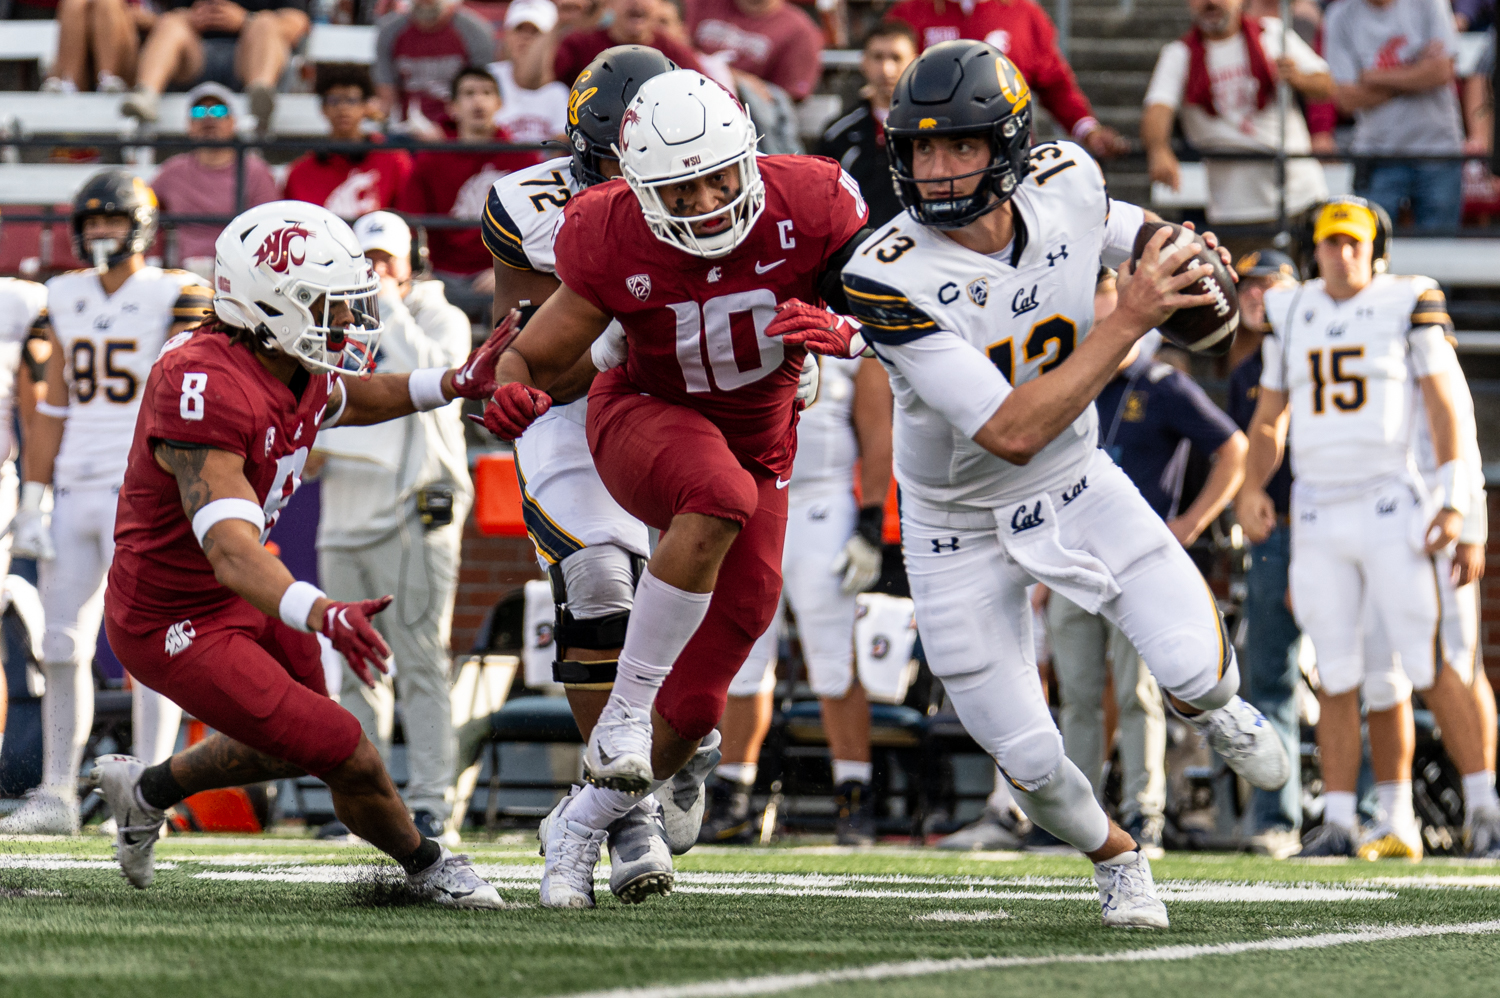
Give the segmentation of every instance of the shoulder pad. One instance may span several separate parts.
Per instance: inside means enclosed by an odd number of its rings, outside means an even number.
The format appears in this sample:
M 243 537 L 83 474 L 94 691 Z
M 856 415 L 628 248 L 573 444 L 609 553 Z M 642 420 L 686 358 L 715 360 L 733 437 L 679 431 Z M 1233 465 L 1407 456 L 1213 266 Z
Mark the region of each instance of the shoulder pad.
M 525 252 L 522 234 L 519 227 L 505 208 L 496 185 L 489 190 L 481 225 L 482 240 L 494 258 L 516 270 L 530 271 L 535 270 Z

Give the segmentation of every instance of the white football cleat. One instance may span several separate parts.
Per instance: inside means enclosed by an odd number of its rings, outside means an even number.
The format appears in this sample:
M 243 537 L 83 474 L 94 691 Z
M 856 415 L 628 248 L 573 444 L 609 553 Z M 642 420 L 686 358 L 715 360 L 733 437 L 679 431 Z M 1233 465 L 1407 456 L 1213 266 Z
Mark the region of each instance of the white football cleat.
M 720 731 L 715 729 L 703 739 L 695 753 L 678 773 L 656 790 L 654 796 L 660 801 L 662 823 L 667 843 L 673 856 L 684 854 L 696 843 L 701 829 L 706 799 L 705 781 L 723 757 L 719 747 L 721 739 Z
M 98 757 L 90 778 L 103 794 L 117 825 L 116 856 L 124 876 L 134 887 L 145 889 L 154 880 L 154 847 L 160 837 L 166 813 L 146 806 L 139 800 L 136 790 L 141 774 L 147 766 L 139 759 L 125 754 L 111 754 Z
M 611 863 L 610 890 L 624 905 L 640 903 L 653 895 L 666 895 L 671 893 L 674 881 L 672 854 L 662 826 L 661 804 L 655 796 L 647 796 L 643 801 L 609 826 L 606 832 Z
M 1279 735 L 1257 709 L 1238 696 L 1234 696 L 1222 707 L 1186 719 L 1205 735 L 1212 750 L 1224 758 L 1229 767 L 1253 786 L 1261 790 L 1274 791 L 1284 786 L 1290 776 L 1290 762 L 1284 745 Z
M 495 909 L 507 907 L 496 889 L 473 870 L 470 858 L 466 855 L 454 855 L 444 844 L 441 848 L 440 859 L 425 870 L 407 876 L 408 886 L 434 902 L 449 907 L 472 909 Z
M 1157 896 L 1148 859 L 1138 851 L 1132 851 L 1133 859 L 1121 862 L 1121 856 L 1094 864 L 1095 880 L 1100 892 L 1103 925 L 1107 927 L 1167 929 L 1169 923 L 1166 909 Z
M 635 794 L 648 790 L 653 779 L 652 756 L 652 726 L 649 711 L 636 709 L 618 695 L 611 694 L 591 734 L 584 757 L 584 776 L 588 782 L 609 789 Z
M 540 900 L 543 907 L 562 908 L 593 908 L 595 904 L 593 876 L 607 833 L 602 829 L 594 829 L 566 818 L 566 811 L 580 790 L 576 788 L 564 797 L 543 822 L 539 832 L 542 842 L 542 853 L 545 859 L 540 888 Z
M 80 822 L 77 802 L 47 789 L 40 788 L 27 792 L 26 801 L 21 807 L 0 821 L 0 835 L 78 835 L 80 831 Z

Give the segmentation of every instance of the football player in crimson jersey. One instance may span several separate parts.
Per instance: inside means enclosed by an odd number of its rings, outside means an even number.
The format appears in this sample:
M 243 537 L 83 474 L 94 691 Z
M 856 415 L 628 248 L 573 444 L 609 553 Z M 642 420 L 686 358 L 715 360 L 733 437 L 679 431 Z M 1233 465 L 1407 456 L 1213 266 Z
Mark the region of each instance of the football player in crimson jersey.
M 391 601 L 332 602 L 310 583 L 298 582 L 262 542 L 293 490 L 320 427 L 373 423 L 439 407 L 462 395 L 485 397 L 493 387 L 493 366 L 505 325 L 458 369 L 369 376 L 379 335 L 376 280 L 351 229 L 325 208 L 288 200 L 258 206 L 230 223 L 216 244 L 214 321 L 170 340 L 148 377 L 117 510 L 114 557 L 106 598 L 106 628 L 112 646 L 134 676 L 216 730 L 206 740 L 154 767 L 123 754 L 103 756 L 94 773 L 119 826 L 117 856 L 128 880 L 143 888 L 153 879 L 153 850 L 167 809 L 197 791 L 312 773 L 330 786 L 336 814 L 352 831 L 401 862 L 411 886 L 432 901 L 462 907 L 501 907 L 496 891 L 437 842 L 419 835 L 376 751 L 353 716 L 327 697 L 316 633 L 322 633 L 367 682 L 371 666 L 384 671 L 388 648 L 368 620 Z
M 599 184 L 571 198 L 553 244 L 561 283 L 500 361 L 501 388 L 486 409 L 485 423 L 497 435 L 513 439 L 553 404 L 546 390 L 559 388 L 613 318 L 626 334 L 625 362 L 593 378 L 587 416 L 589 445 L 602 480 L 623 509 L 664 533 L 639 583 L 611 695 L 589 739 L 584 768 L 592 785 L 569 797 L 544 825 L 544 906 L 592 907 L 592 871 L 608 826 L 637 803 L 655 779 L 670 779 L 718 722 L 732 677 L 776 611 L 797 412 L 794 397 L 805 353 L 764 335 L 779 302 L 809 294 L 814 302 L 839 293 L 838 275 L 849 252 L 860 240 L 868 212 L 853 181 L 829 159 L 755 155 L 755 131 L 743 109 L 723 88 L 694 71 L 678 70 L 644 81 L 623 119 L 618 150 L 625 180 Z

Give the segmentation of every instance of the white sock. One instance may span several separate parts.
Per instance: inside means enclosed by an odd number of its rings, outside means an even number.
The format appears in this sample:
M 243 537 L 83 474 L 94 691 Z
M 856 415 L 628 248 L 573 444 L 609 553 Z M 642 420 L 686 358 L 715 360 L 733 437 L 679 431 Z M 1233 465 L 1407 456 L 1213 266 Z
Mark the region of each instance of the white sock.
M 94 692 L 91 670 L 80 663 L 43 663 L 46 685 L 42 706 L 43 736 L 43 787 L 68 799 L 76 797 L 77 779 L 94 714 Z
M 676 660 L 705 617 L 713 593 L 691 593 L 658 580 L 648 569 L 643 572 L 636 593 L 624 645 L 618 660 L 617 674 L 613 692 L 637 709 L 649 711 L 661 686 Z
M 645 794 L 631 794 L 588 785 L 578 794 L 566 812 L 567 819 L 594 829 L 604 829 L 631 810 L 644 798 Z
M 1351 792 L 1344 792 L 1326 791 L 1323 796 L 1325 805 L 1324 820 L 1341 825 L 1347 829 L 1353 830 L 1356 826 L 1356 814 L 1355 795 Z
M 1376 784 L 1377 797 L 1382 818 L 1398 830 L 1409 830 L 1415 823 L 1411 781 L 1399 781 L 1381 782 Z
M 758 775 L 758 763 L 720 763 L 715 770 L 716 774 L 727 781 L 748 786 L 754 784 Z
M 994 786 L 986 802 L 987 808 L 1001 814 L 1018 810 L 1010 785 L 1003 775 L 997 769 Z
M 1465 801 L 1466 818 L 1472 816 L 1477 810 L 1500 807 L 1500 801 L 1497 797 L 1494 771 L 1486 770 L 1462 776 Z
M 178 738 L 182 714 L 181 708 L 160 694 L 136 682 L 132 691 L 133 754 L 149 766 L 163 762 L 173 754 Z
M 1114 856 L 1097 862 L 1096 865 L 1101 866 L 1113 866 L 1126 865 L 1134 862 L 1138 855 L 1137 850 L 1129 850 Z
M 856 781 L 866 785 L 870 784 L 872 776 L 872 763 L 868 761 L 859 761 L 835 759 L 832 762 L 832 776 L 833 782 L 836 786 L 848 781 Z

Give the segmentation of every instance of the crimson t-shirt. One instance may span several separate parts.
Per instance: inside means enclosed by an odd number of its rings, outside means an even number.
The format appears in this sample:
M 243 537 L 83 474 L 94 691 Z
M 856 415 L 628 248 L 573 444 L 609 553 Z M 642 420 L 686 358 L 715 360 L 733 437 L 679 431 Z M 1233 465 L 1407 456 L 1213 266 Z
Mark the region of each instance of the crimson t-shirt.
M 241 597 L 219 583 L 185 513 L 176 477 L 161 469 L 154 459 L 155 443 L 164 440 L 205 445 L 244 457 L 244 474 L 265 514 L 267 534 L 298 485 L 308 453 L 325 414 L 336 375 L 310 374 L 298 395 L 267 371 L 247 346 L 234 344 L 228 335 L 212 329 L 185 332 L 168 341 L 147 380 L 116 513 L 114 557 L 107 585 L 111 619 L 126 631 L 137 635 L 220 608 Z
M 323 206 L 342 218 L 351 220 L 371 212 L 392 207 L 405 187 L 412 171 L 412 157 L 406 151 L 377 149 L 362 155 L 352 156 L 340 153 L 308 153 L 293 162 L 286 177 L 283 195 L 287 200 L 299 200 Z
M 624 326 L 628 362 L 595 378 L 595 392 L 619 386 L 622 378 L 637 390 L 700 412 L 718 428 L 740 463 L 780 476 L 789 475 L 795 455 L 795 392 L 806 350 L 764 335 L 777 305 L 793 298 L 819 303 L 817 286 L 829 259 L 865 225 L 869 213 L 855 182 L 833 161 L 822 157 L 771 155 L 757 159 L 765 187 L 765 209 L 743 242 L 727 255 L 712 260 L 693 255 L 658 240 L 648 228 L 636 196 L 622 179 L 585 189 L 567 202 L 554 242 L 557 278 Z
M 808 14 L 793 5 L 783 4 L 770 16 L 754 17 L 743 14 L 733 0 L 689 0 L 686 15 L 689 31 L 698 49 L 709 54 L 722 53 L 734 68 L 781 87 L 796 101 L 807 97 L 820 80 L 823 33 Z
M 416 154 L 408 182 L 396 201 L 397 210 L 414 214 L 443 214 L 472 221 L 473 228 L 428 230 L 429 256 L 434 269 L 452 274 L 473 275 L 492 268 L 493 258 L 483 242 L 479 226 L 490 188 L 495 181 L 509 173 L 539 163 L 542 154 L 535 152 L 455 152 L 423 151 Z M 500 128 L 495 131 L 494 142 L 513 142 L 510 132 Z
M 967 16 L 959 3 L 943 2 L 943 13 L 938 13 L 934 0 L 904 0 L 890 8 L 885 17 L 906 22 L 918 34 L 919 50 L 944 41 L 968 39 L 985 41 L 997 48 L 1014 63 L 1047 110 L 1070 134 L 1081 120 L 1093 117 L 1090 103 L 1079 88 L 1072 71 L 1057 48 L 1055 28 L 1047 14 L 1031 0 L 979 0 Z
M 606 28 L 592 31 L 571 33 L 561 40 L 554 56 L 554 77 L 570 87 L 579 74 L 601 53 L 617 44 L 610 37 Z M 648 46 L 656 49 L 683 69 L 690 69 L 701 72 L 701 65 L 692 51 L 669 37 L 656 32 Z

